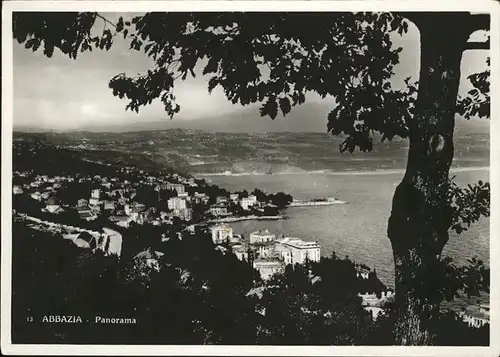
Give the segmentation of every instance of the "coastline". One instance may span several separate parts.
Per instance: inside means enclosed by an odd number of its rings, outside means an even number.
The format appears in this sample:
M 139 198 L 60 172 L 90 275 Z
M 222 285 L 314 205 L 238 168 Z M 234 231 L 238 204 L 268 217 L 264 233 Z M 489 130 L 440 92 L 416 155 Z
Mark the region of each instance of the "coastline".
M 337 176 L 338 175 L 381 175 L 400 174 L 404 174 L 406 170 L 404 169 L 377 169 L 375 170 L 370 170 L 362 171 L 358 170 L 346 171 L 317 170 L 310 171 L 282 172 L 270 173 L 272 174 L 258 172 L 226 173 L 225 172 L 219 173 L 192 173 L 193 176 L 200 177 L 205 177 L 224 176 L 228 177 L 251 176 L 283 175 L 297 175 L 310 174 L 312 175 L 317 174 Z M 450 170 L 451 173 L 458 172 L 483 171 L 490 170 L 490 166 L 463 166 L 459 167 L 452 167 Z
M 227 223 L 243 221 L 254 220 L 282 220 L 286 219 L 286 217 L 282 215 L 270 216 L 259 216 L 251 215 L 253 216 L 233 217 L 228 217 L 226 218 L 214 219 L 207 222 L 212 223 Z
M 295 201 L 291 203 L 290 203 L 289 207 L 309 207 L 322 206 L 326 206 L 342 204 L 346 204 L 349 202 L 345 201 L 338 200 L 332 201 L 311 201 L 307 200 L 305 201 Z

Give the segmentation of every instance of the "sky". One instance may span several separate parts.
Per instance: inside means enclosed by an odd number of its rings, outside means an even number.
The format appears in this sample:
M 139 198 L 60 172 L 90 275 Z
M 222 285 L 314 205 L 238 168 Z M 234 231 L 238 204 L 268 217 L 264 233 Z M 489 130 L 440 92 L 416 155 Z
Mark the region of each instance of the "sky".
M 109 80 L 115 75 L 122 72 L 132 75 L 146 71 L 152 65 L 152 61 L 141 52 L 129 51 L 127 42 L 120 37 L 109 51 L 96 51 L 80 54 L 76 60 L 70 59 L 56 49 L 52 58 L 46 58 L 41 51 L 33 52 L 14 42 L 13 52 L 14 74 L 14 127 L 19 128 L 31 128 L 60 131 L 71 130 L 97 130 L 131 124 L 167 121 L 172 128 L 180 126 L 184 123 L 206 117 L 210 117 L 217 131 L 217 116 L 236 114 L 244 109 L 239 105 L 232 105 L 225 97 L 221 89 L 217 87 L 210 95 L 207 90 L 208 77 L 199 75 L 195 78 L 189 78 L 183 82 L 177 80 L 174 91 L 182 111 L 170 122 L 161 103 L 155 102 L 150 106 L 141 108 L 139 114 L 124 110 L 127 102 L 113 96 L 108 86 Z M 418 79 L 420 46 L 418 30 L 411 24 L 408 33 L 402 36 L 396 35 L 393 39 L 395 45 L 404 47 L 392 81 L 394 87 L 402 86 L 402 79 L 409 76 Z M 460 92 L 465 93 L 469 86 L 466 76 L 484 70 L 487 51 L 465 51 L 462 61 L 462 77 Z M 310 103 L 324 104 L 324 100 L 313 94 L 306 99 Z M 107 14 L 107 18 L 117 18 L 118 14 Z M 102 23 L 96 22 L 96 30 L 102 27 Z M 308 126 L 305 122 L 303 130 L 308 132 Z M 260 116 L 255 107 L 255 118 Z M 480 41 L 481 35 L 476 34 Z

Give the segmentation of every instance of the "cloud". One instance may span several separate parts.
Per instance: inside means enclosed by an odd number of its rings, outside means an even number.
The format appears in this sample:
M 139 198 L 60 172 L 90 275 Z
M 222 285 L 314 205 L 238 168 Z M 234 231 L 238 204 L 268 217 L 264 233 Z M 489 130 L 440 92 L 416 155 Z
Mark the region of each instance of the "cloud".
M 124 111 L 127 101 L 114 97 L 108 86 L 109 80 L 115 75 L 122 72 L 132 75 L 146 71 L 153 62 L 142 53 L 130 50 L 126 41 L 120 38 L 109 51 L 96 51 L 81 54 L 77 60 L 71 60 L 57 50 L 52 58 L 46 58 L 41 51 L 33 53 L 15 42 L 13 50 L 14 60 L 14 125 L 29 125 L 60 130 L 83 128 L 87 125 L 95 126 L 101 124 L 124 124 L 143 121 L 154 121 L 167 117 L 161 103 L 157 103 L 142 109 L 139 114 Z M 207 90 L 207 77 L 198 76 L 176 84 L 175 89 L 177 100 L 181 107 L 181 112 L 175 119 L 180 120 L 221 115 L 240 110 L 242 106 L 235 106 L 226 99 L 222 90 L 217 87 L 210 96 Z M 412 25 L 407 35 L 394 37 L 395 45 L 405 48 L 400 56 L 400 62 L 396 68 L 393 84 L 397 87 L 403 86 L 403 78 L 410 76 L 417 80 L 419 68 L 419 44 L 418 31 Z M 465 92 L 469 87 L 466 78 L 469 74 L 484 70 L 487 51 L 467 51 L 464 55 L 462 63 L 462 78 L 460 92 Z M 310 95 L 306 97 L 314 102 L 321 101 L 317 95 Z M 199 70 L 203 67 L 203 62 L 198 65 Z

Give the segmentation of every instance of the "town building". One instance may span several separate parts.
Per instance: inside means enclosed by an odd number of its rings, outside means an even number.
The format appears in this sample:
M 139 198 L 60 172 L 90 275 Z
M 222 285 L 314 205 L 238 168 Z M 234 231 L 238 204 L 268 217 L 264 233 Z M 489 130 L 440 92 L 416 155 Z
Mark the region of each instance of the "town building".
M 320 259 L 320 245 L 315 242 L 306 242 L 298 238 L 286 237 L 277 241 L 285 247 L 290 249 L 292 258 L 292 264 L 297 264 L 295 263 L 304 264 L 308 260 L 318 262 Z
M 267 242 L 259 242 L 252 244 L 252 249 L 257 252 L 258 257 L 265 258 L 270 258 L 274 256 L 274 243 L 273 241 L 269 241 Z
M 369 278 L 370 269 L 366 267 L 358 267 L 357 270 L 357 277 L 360 278 L 365 279 L 365 280 Z
M 97 216 L 93 210 L 87 205 L 88 206 L 80 206 L 76 208 L 77 211 L 81 219 L 88 221 L 96 220 Z
M 218 196 L 216 199 L 216 203 L 219 204 L 228 203 L 229 200 L 228 197 L 222 196 Z
M 255 206 L 257 203 L 257 197 L 254 195 L 250 195 L 250 196 L 242 198 L 240 202 L 241 207 L 245 210 L 247 210 L 251 207 Z
M 214 205 L 210 207 L 210 213 L 214 216 L 218 217 L 219 216 L 225 216 L 229 215 L 227 207 L 223 205 Z
M 134 212 L 140 212 L 144 210 L 145 210 L 146 206 L 145 205 L 134 201 L 129 204 L 125 204 L 124 207 L 124 211 L 126 215 L 130 215 Z
M 58 202 L 56 198 L 55 197 L 51 197 L 47 200 L 46 205 L 46 206 L 43 210 L 46 212 L 53 214 L 58 214 L 64 212 L 64 210 Z
M 89 205 L 94 206 L 98 206 L 100 202 L 99 203 L 99 199 L 94 198 L 90 198 L 89 201 Z
M 273 275 L 282 271 L 283 269 L 283 264 L 281 261 L 274 259 L 264 259 L 258 258 L 253 263 L 253 267 L 260 273 L 262 280 L 269 280 Z
M 82 232 L 81 232 L 64 235 L 63 238 L 71 240 L 75 245 L 81 248 L 94 249 L 97 247 L 97 239 L 95 235 L 91 234 L 86 231 Z
M 207 204 L 209 201 L 209 196 L 204 193 L 195 192 L 193 198 L 192 196 L 192 201 L 196 203 L 201 203 Z
M 490 317 L 490 309 L 489 304 L 481 304 L 479 305 L 471 305 L 461 311 L 459 315 L 462 317 L 463 321 L 469 325 L 470 327 L 479 328 L 489 323 Z
M 388 302 L 394 300 L 395 296 L 394 290 L 390 290 L 382 291 L 381 290 L 380 294 L 373 292 L 362 293 L 358 293 L 358 297 L 360 297 L 362 301 L 362 306 L 378 307 L 382 307 Z
M 276 235 L 272 233 L 268 230 L 267 229 L 264 231 L 260 231 L 260 230 L 253 232 L 249 235 L 250 244 L 263 243 L 265 243 L 273 241 L 276 239 Z
M 114 211 L 115 209 L 115 202 L 113 201 L 105 200 L 104 203 L 104 210 L 107 211 Z
M 104 235 L 106 237 L 106 241 L 103 245 L 106 255 L 115 255 L 119 258 L 121 256 L 122 242 L 123 241 L 122 236 L 119 232 L 109 228 L 103 227 Z
M 235 203 L 239 201 L 239 195 L 235 193 L 231 193 L 229 198 L 232 202 L 236 202 Z
M 166 189 L 170 191 L 175 191 L 178 193 L 176 194 L 181 194 L 185 193 L 185 186 L 182 184 L 167 183 L 166 185 Z
M 129 216 L 119 215 L 121 216 L 113 216 L 109 217 L 109 221 L 114 223 L 118 226 L 122 227 L 127 228 L 129 227 L 132 220 Z
M 23 193 L 23 189 L 19 186 L 18 185 L 14 185 L 13 188 L 13 193 L 14 195 L 18 195 Z
M 91 198 L 98 200 L 99 200 L 100 196 L 100 190 L 98 189 L 93 189 L 91 192 Z
M 187 204 L 186 199 L 178 197 L 173 197 L 169 199 L 167 203 L 170 210 L 183 210 L 187 208 Z
M 365 306 L 363 309 L 369 313 L 374 321 L 376 321 L 378 317 L 382 312 L 383 314 L 384 309 L 380 307 L 374 306 Z
M 192 210 L 187 208 L 183 208 L 185 209 L 174 209 L 172 213 L 173 213 L 173 216 L 178 217 L 182 219 L 187 221 L 191 220 L 192 216 Z
M 211 227 L 211 229 L 212 239 L 215 244 L 219 244 L 224 243 L 231 240 L 231 239 L 233 235 L 233 230 L 231 226 L 224 224 L 220 224 L 222 225 L 218 225 Z
M 249 261 L 249 255 L 247 250 L 245 246 L 241 244 L 236 244 L 231 247 L 233 254 L 241 261 Z
M 276 257 L 284 262 L 284 264 L 288 265 L 293 263 L 292 253 L 291 249 L 286 247 L 280 243 L 276 243 L 274 246 L 274 254 Z
M 36 201 L 40 201 L 42 200 L 42 196 L 40 192 L 36 191 L 36 192 L 31 193 L 30 197 L 33 199 L 38 200 Z
M 77 207 L 81 207 L 88 206 L 89 203 L 88 200 L 84 199 L 79 199 L 77 202 Z

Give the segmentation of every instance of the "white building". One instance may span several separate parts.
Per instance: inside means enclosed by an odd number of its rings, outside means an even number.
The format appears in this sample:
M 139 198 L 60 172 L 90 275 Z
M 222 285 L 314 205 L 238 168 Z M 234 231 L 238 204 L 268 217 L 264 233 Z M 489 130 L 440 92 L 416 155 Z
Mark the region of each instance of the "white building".
M 251 233 L 249 237 L 250 241 L 250 244 L 263 243 L 265 243 L 273 241 L 276 239 L 276 235 L 272 233 L 268 230 L 266 229 L 265 231 L 261 231 L 259 230 Z
M 490 315 L 490 308 L 488 304 L 482 304 L 478 306 L 474 305 L 466 307 L 468 308 L 463 309 L 460 315 L 462 317 L 463 321 L 467 323 L 470 327 L 479 328 L 489 323 Z
M 277 241 L 283 245 L 283 246 L 290 249 L 292 258 L 292 264 L 297 264 L 295 263 L 304 264 L 308 258 L 308 260 L 316 262 L 320 260 L 320 245 L 315 242 L 306 242 L 298 238 L 287 237 Z
M 98 189 L 93 189 L 91 192 L 91 198 L 93 198 L 97 200 L 99 200 L 100 196 L 100 190 Z
M 98 189 L 93 189 L 91 192 L 91 196 L 89 200 L 89 204 L 92 206 L 98 206 L 100 203 L 100 190 Z
M 230 194 L 230 200 L 233 202 L 238 202 L 239 200 L 239 195 L 235 193 L 231 193 L 233 194 Z
M 195 192 L 193 197 L 193 201 L 197 203 L 203 202 L 203 203 L 207 204 L 209 201 L 209 197 L 204 193 Z
M 181 194 L 185 193 L 185 186 L 182 184 L 167 183 L 166 188 L 166 189 L 171 191 L 175 191 L 178 193 L 176 194 Z
M 97 215 L 92 211 L 90 207 L 86 206 L 79 206 L 78 208 L 77 206 L 77 211 L 80 216 L 80 218 L 85 220 L 87 221 L 91 221 L 96 219 L 97 217 Z
M 32 198 L 38 201 L 41 201 L 42 200 L 42 196 L 40 192 L 37 191 L 35 192 L 30 195 L 31 197 Z
M 89 204 L 88 200 L 84 199 L 79 199 L 77 202 L 77 207 L 81 207 L 86 206 Z
M 187 221 L 192 219 L 192 210 L 187 208 L 184 209 L 174 209 L 172 213 L 173 213 L 173 216 L 175 216 Z
M 23 192 L 22 188 L 20 186 L 14 185 L 13 188 L 13 194 L 15 195 L 22 194 Z
M 381 307 L 371 306 L 367 306 L 363 308 L 365 309 L 364 310 L 370 313 L 371 316 L 374 321 L 377 320 L 378 316 L 384 311 Z
M 103 247 L 106 254 L 107 255 L 115 255 L 119 257 L 120 257 L 121 253 L 122 245 L 122 235 L 118 232 L 108 228 L 101 228 L 104 232 L 104 236 L 107 237 L 107 241 L 104 245 Z
M 64 210 L 60 205 L 56 204 L 47 204 L 44 210 L 49 213 L 54 214 L 58 214 L 64 212 Z
M 240 244 L 236 244 L 231 247 L 232 251 L 240 261 L 248 261 L 249 257 L 248 251 L 246 249 L 244 245 Z
M 227 197 L 223 196 L 218 196 L 216 199 L 216 203 L 219 204 L 226 203 L 230 200 Z
M 292 263 L 293 262 L 291 249 L 286 247 L 280 243 L 276 243 L 274 247 L 274 254 L 287 265 Z
M 168 200 L 168 208 L 172 210 L 183 210 L 187 208 L 187 204 L 186 199 L 179 197 L 173 197 Z
M 229 214 L 226 206 L 222 205 L 214 205 L 210 207 L 210 213 L 215 216 L 225 216 Z
M 245 197 L 241 199 L 240 204 L 243 209 L 247 210 L 251 207 L 257 204 L 257 197 L 254 195 L 250 195 L 249 197 Z
M 383 305 L 389 301 L 393 300 L 395 298 L 395 294 L 392 290 L 388 290 L 386 291 L 382 291 L 378 296 L 377 294 L 372 292 L 370 293 L 358 293 L 358 297 L 360 297 L 362 301 L 362 306 L 379 307 L 383 306 Z
M 257 270 L 258 270 L 263 280 L 267 280 L 271 278 L 274 274 L 281 272 L 283 268 L 283 265 L 281 261 L 277 260 L 268 260 L 258 259 L 253 262 L 253 267 Z
M 106 200 L 105 202 L 104 200 L 104 210 L 114 211 L 115 209 L 115 202 Z
M 233 230 L 231 226 L 224 224 L 220 224 L 222 225 L 218 225 L 211 227 L 212 239 L 215 244 L 219 244 L 223 243 L 232 239 L 233 235 Z

